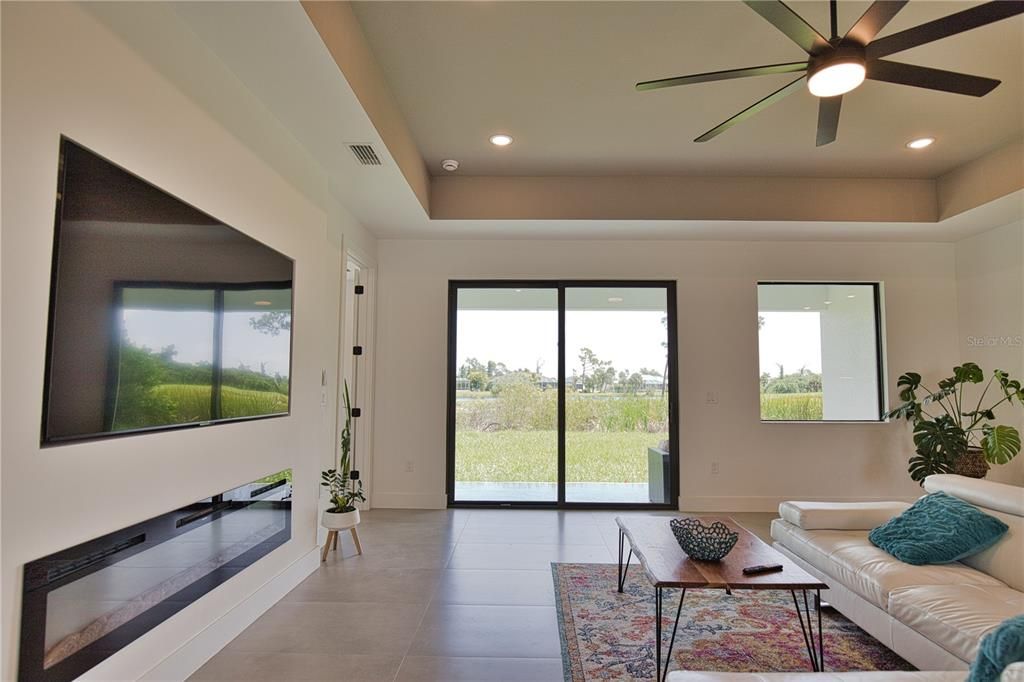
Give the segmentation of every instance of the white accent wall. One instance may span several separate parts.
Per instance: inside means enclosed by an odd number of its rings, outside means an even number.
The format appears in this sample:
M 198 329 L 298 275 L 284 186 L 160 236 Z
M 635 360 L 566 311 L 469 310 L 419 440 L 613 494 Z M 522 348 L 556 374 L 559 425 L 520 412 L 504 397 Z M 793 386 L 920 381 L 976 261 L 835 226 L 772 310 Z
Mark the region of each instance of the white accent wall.
M 677 281 L 680 397 L 681 506 L 693 510 L 773 510 L 782 499 L 885 499 L 914 497 L 921 490 L 908 477 L 905 464 L 912 450 L 910 434 L 904 423 L 761 423 L 758 410 L 757 281 L 884 281 L 888 356 L 888 396 L 894 397 L 897 374 L 912 368 L 929 375 L 947 371 L 958 359 L 954 244 L 870 243 L 623 241 L 380 240 L 379 244 L 374 506 L 441 507 L 445 504 L 446 312 L 447 280 L 482 278 L 670 279 Z M 717 392 L 718 404 L 706 403 L 707 392 Z
M 959 327 L 958 342 L 961 362 L 972 361 L 980 365 L 989 376 L 994 369 L 1002 369 L 1018 380 L 1024 381 L 1024 254 L 1024 222 L 1015 222 L 960 241 L 956 245 L 957 301 Z M 1024 486 L 1024 454 L 1006 466 L 993 468 L 988 477 L 994 480 Z M 1015 403 L 1012 407 L 1004 405 L 995 412 L 999 422 L 1014 425 L 1024 434 L 1024 407 Z
M 145 3 L 118 3 L 94 6 L 65 3 L 2 3 L 2 8 L 2 422 L 2 679 L 16 679 L 22 566 L 27 562 L 283 469 L 292 468 L 296 479 L 292 540 L 90 671 L 91 679 L 181 678 L 315 567 L 317 473 L 333 452 L 337 404 L 335 386 L 329 383 L 326 407 L 321 405 L 321 371 L 337 376 L 341 264 L 346 243 L 356 243 L 362 254 L 374 258 L 375 242 L 328 193 L 328 180 L 299 144 L 167 8 Z M 167 191 L 296 260 L 291 411 L 288 417 L 42 448 L 39 442 L 59 138 L 63 133 Z M 147 59 L 123 39 L 119 30 L 152 43 Z M 138 14 L 145 11 L 165 13 L 159 22 Z

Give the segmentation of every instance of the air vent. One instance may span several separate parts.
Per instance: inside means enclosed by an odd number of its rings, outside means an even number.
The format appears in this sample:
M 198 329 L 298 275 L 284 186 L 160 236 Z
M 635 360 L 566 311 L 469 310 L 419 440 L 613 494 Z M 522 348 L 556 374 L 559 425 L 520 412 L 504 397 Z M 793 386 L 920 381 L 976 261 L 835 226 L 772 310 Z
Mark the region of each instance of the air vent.
M 349 147 L 355 157 L 360 164 L 366 166 L 381 166 L 382 162 L 372 146 L 367 144 L 350 144 Z

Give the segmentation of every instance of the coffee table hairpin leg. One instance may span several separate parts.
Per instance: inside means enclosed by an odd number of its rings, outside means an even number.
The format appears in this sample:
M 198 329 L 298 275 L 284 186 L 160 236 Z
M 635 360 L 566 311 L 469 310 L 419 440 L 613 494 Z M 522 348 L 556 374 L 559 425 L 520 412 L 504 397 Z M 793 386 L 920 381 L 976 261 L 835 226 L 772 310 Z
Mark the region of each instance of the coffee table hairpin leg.
M 619 531 L 618 560 L 618 592 L 621 593 L 624 591 L 624 585 L 629 566 L 629 562 L 633 554 L 632 547 L 630 547 L 628 556 L 624 567 L 623 562 L 623 557 L 625 540 L 624 533 L 620 527 Z
M 817 643 L 815 637 L 807 589 L 803 589 L 803 613 L 797 598 L 796 590 L 791 590 L 795 606 L 813 672 L 824 672 L 822 616 L 820 590 L 815 590 L 815 597 L 814 601 L 817 619 Z M 806 613 L 806 627 L 803 614 Z
M 656 682 L 662 682 L 667 676 L 668 668 L 671 661 L 671 655 L 678 628 L 681 611 L 686 592 L 685 588 L 681 589 L 679 601 L 667 653 L 663 665 L 661 654 L 663 599 L 663 588 L 655 587 L 656 603 L 656 623 L 655 627 L 656 633 L 655 653 L 656 665 Z

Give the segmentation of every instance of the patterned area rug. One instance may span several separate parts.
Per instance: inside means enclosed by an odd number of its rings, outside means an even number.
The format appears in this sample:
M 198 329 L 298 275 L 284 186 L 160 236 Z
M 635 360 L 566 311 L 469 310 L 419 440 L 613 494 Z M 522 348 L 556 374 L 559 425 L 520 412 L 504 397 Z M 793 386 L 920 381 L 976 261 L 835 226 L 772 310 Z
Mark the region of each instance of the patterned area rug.
M 578 682 L 593 680 L 653 680 L 655 676 L 654 647 L 654 590 L 637 566 L 631 566 L 623 595 L 617 592 L 617 566 L 613 564 L 552 564 L 561 640 L 565 681 Z M 669 670 L 690 670 L 735 672 L 774 671 L 810 671 L 808 655 L 790 593 L 778 591 L 735 591 L 731 597 L 719 590 L 691 590 L 686 593 Z M 912 666 L 833 609 L 823 611 L 825 634 L 825 668 L 831 671 L 872 670 L 914 670 Z M 677 589 L 665 592 L 662 653 L 664 657 L 679 597 Z

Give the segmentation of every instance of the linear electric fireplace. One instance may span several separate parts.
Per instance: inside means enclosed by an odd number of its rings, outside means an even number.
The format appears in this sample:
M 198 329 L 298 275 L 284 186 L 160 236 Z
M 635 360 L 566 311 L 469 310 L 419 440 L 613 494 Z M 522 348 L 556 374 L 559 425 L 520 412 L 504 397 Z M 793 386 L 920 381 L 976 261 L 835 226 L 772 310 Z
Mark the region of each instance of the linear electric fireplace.
M 286 470 L 26 564 L 24 573 L 19 672 L 19 680 L 55 682 L 74 679 L 290 539 L 291 533 L 291 470 Z

